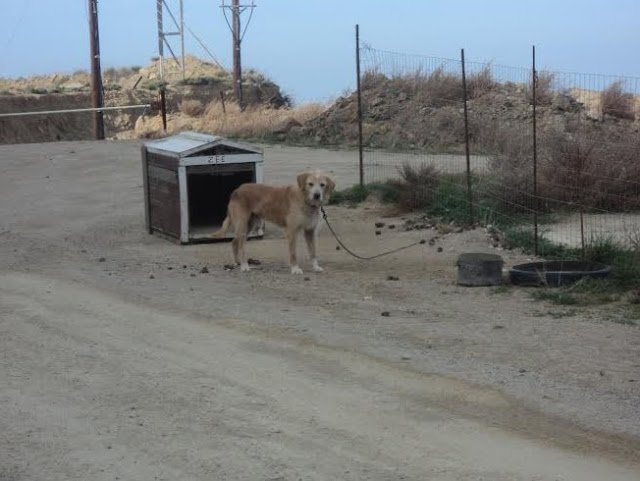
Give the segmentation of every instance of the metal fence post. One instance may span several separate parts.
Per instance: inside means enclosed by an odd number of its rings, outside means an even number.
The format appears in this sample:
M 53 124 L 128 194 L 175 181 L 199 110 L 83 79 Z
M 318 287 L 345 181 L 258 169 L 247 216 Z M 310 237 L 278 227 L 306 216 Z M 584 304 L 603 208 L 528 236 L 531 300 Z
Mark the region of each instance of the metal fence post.
M 359 164 L 359 182 L 360 186 L 364 186 L 364 176 L 363 153 L 363 128 L 362 109 L 361 86 L 360 61 L 360 50 L 359 29 L 359 25 L 356 23 L 356 63 L 357 85 L 357 111 L 358 133 Z
M 533 202 L 534 242 L 534 255 L 539 255 L 538 230 L 538 196 L 537 173 L 537 131 L 536 108 L 537 101 L 536 96 L 537 79 L 536 64 L 536 59 L 535 44 L 532 51 L 532 92 L 533 114 L 533 120 L 532 124 L 533 128 L 533 197 Z
M 468 117 L 467 94 L 466 72 L 465 67 L 465 62 L 464 49 L 461 49 L 462 84 L 463 90 L 463 102 L 465 138 L 466 173 L 467 189 L 469 208 L 469 224 L 474 225 L 473 201 L 472 184 L 470 160 L 470 147 L 469 130 Z

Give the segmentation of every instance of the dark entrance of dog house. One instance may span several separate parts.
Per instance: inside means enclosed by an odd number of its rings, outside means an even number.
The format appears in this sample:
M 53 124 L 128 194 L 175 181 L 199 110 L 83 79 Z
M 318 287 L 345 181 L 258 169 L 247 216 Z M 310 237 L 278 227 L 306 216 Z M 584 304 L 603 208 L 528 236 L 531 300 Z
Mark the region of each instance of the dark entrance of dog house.
M 243 183 L 263 181 L 263 150 L 248 144 L 239 143 L 220 137 L 192 132 L 184 132 L 174 136 L 145 143 L 142 149 L 146 225 L 149 232 L 183 243 L 211 241 L 210 235 L 219 229 L 225 217 L 229 198 L 233 190 Z M 253 236 L 260 236 L 264 233 L 261 227 Z

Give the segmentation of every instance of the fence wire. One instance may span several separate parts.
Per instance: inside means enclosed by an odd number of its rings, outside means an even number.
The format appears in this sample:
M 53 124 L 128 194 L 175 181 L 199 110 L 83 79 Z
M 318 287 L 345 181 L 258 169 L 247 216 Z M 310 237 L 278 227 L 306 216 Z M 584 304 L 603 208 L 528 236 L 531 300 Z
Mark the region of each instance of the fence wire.
M 431 209 L 462 221 L 474 220 L 494 225 L 505 233 L 505 241 L 531 247 L 543 256 L 564 248 L 579 250 L 603 243 L 639 248 L 640 236 L 640 137 L 638 126 L 640 114 L 640 78 L 545 71 L 533 72 L 533 68 L 519 68 L 487 63 L 465 62 L 466 84 L 462 80 L 462 60 L 410 55 L 380 50 L 365 46 L 360 49 L 365 183 L 377 183 L 402 176 L 403 165 L 426 169 L 434 175 Z M 464 106 L 465 92 L 468 112 L 468 137 L 465 131 Z M 467 141 L 471 152 L 468 171 L 464 147 Z M 536 122 L 534 151 L 534 104 Z M 471 184 L 471 197 L 466 191 Z

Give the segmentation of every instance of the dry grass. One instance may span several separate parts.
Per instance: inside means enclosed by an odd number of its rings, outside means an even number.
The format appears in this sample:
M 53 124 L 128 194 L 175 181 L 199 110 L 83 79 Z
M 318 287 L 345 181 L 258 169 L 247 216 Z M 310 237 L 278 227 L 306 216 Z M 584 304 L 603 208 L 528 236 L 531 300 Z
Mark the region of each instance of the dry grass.
M 202 120 L 202 129 L 222 136 L 267 139 L 276 133 L 293 125 L 300 125 L 324 111 L 326 107 L 321 104 L 310 104 L 292 109 L 283 108 L 279 109 L 270 108 L 263 106 L 251 107 L 241 110 L 236 103 L 226 104 L 225 113 L 220 102 L 214 100 L 206 108 Z
M 260 140 L 270 140 L 277 133 L 299 126 L 321 114 L 327 107 L 323 104 L 315 103 L 303 105 L 293 109 L 283 108 L 277 109 L 262 105 L 251 107 L 241 110 L 236 103 L 226 102 L 224 110 L 221 101 L 210 102 L 203 110 L 199 116 L 189 115 L 194 112 L 188 107 L 185 113 L 185 102 L 181 103 L 181 110 L 184 115 L 172 116 L 169 120 L 168 132 L 172 133 L 182 130 L 190 129 L 231 138 L 242 138 Z M 161 136 L 160 125 L 156 122 L 146 122 L 143 129 L 142 125 L 136 134 L 143 137 Z
M 201 116 L 204 112 L 204 107 L 201 101 L 197 100 L 184 100 L 180 103 L 179 108 L 180 112 L 189 117 L 197 117 Z
M 615 136 L 606 128 L 581 125 L 569 134 L 552 129 L 543 130 L 539 136 L 538 167 L 538 208 L 542 210 L 601 209 L 610 211 L 627 212 L 640 210 L 640 165 L 637 160 L 640 156 L 640 139 L 636 136 Z M 497 177 L 496 188 L 501 188 L 500 197 L 509 204 L 533 206 L 532 193 L 532 157 L 530 136 L 516 129 L 504 129 L 496 136 L 501 139 L 495 150 L 500 153 L 492 157 L 491 169 Z
M 450 73 L 439 67 L 427 76 L 422 73 L 416 73 L 412 78 L 404 79 L 405 83 L 408 79 L 408 85 L 413 89 L 417 100 L 428 105 L 439 107 L 461 102 L 463 98 L 463 91 L 461 77 L 459 74 Z

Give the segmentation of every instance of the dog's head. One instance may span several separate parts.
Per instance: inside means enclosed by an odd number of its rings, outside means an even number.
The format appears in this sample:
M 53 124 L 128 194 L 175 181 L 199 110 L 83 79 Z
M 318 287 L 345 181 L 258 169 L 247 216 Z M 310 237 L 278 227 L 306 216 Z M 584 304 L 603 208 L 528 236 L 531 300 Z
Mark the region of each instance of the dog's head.
M 316 206 L 321 206 L 326 202 L 335 187 L 335 184 L 333 180 L 324 174 L 317 172 L 301 173 L 297 177 L 297 183 L 304 195 L 305 200 L 309 205 Z

